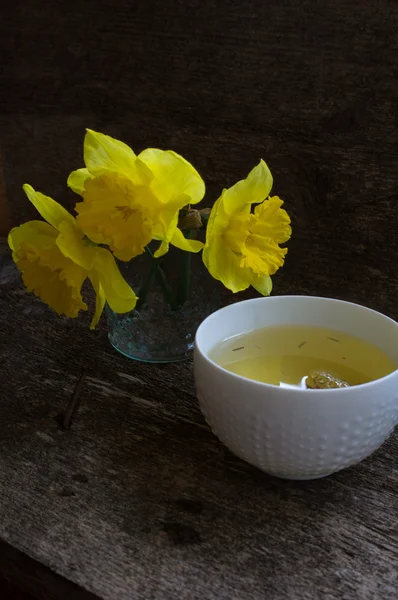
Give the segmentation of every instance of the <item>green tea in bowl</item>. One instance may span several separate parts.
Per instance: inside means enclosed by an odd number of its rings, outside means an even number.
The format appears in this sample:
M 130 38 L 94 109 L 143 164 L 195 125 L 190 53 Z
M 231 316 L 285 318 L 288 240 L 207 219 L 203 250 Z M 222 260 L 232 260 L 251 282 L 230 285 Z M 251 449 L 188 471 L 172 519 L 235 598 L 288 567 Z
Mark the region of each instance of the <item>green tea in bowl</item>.
M 289 385 L 302 386 L 313 389 L 327 389 L 358 385 L 386 376 L 398 367 L 389 355 L 375 345 L 360 338 L 337 330 L 313 326 L 280 325 L 257 329 L 225 339 L 212 350 L 209 357 L 224 368 L 236 374 L 256 381 L 279 386 Z

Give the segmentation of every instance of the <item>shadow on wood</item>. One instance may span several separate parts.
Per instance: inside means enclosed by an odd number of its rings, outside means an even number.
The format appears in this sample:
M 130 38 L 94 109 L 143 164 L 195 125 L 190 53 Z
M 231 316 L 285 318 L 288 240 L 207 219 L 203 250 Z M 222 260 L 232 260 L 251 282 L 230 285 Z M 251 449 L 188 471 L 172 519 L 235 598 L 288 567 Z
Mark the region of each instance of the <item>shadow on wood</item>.
M 7 588 L 7 596 L 0 596 L 9 600 L 31 600 L 37 599 L 56 600 L 66 600 L 72 598 L 76 600 L 99 600 L 98 597 L 78 587 L 73 583 L 54 573 L 49 569 L 3 541 L 0 541 L 0 568 L 3 579 L 0 584 Z M 0 595 L 3 590 L 0 586 Z M 13 588 L 14 585 L 19 588 Z

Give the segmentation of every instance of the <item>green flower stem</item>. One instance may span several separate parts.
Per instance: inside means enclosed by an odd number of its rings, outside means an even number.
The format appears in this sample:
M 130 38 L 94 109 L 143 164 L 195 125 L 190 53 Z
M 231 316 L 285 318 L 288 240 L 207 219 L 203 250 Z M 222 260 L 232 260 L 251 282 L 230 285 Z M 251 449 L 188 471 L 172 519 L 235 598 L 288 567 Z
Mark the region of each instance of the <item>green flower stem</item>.
M 175 310 L 176 306 L 172 291 L 169 285 L 166 280 L 165 276 L 160 266 L 159 260 L 155 258 L 152 252 L 148 246 L 144 247 L 148 255 L 152 258 L 153 262 L 156 266 L 155 272 L 156 278 L 163 292 L 164 298 L 171 308 Z
M 210 217 L 210 213 L 208 214 L 202 213 L 201 215 L 202 225 L 202 229 L 206 229 L 207 227 L 208 221 Z
M 143 308 L 146 302 L 146 298 L 152 281 L 156 271 L 157 271 L 158 265 L 155 258 L 151 263 L 151 264 L 145 279 L 141 285 L 138 292 L 138 300 L 136 305 L 135 310 L 139 310 Z
M 191 252 L 183 251 L 181 258 L 180 272 L 178 280 L 176 298 L 176 303 L 177 307 L 183 306 L 187 300 L 190 286 L 191 272 Z M 185 231 L 185 236 L 187 239 L 191 239 L 191 233 L 190 229 Z

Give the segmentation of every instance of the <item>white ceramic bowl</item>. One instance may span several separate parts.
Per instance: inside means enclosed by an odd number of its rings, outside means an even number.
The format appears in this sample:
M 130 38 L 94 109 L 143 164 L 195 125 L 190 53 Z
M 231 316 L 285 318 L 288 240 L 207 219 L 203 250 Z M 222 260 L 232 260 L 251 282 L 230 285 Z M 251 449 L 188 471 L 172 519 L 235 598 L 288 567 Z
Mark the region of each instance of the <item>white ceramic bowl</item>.
M 381 348 L 398 364 L 398 323 L 379 313 L 358 305 L 333 299 L 301 296 L 275 296 L 244 301 L 226 307 L 210 315 L 200 326 L 196 335 L 194 361 L 196 387 L 201 409 L 214 432 L 229 449 L 244 460 L 275 476 L 292 479 L 310 479 L 324 476 L 359 462 L 376 450 L 391 433 L 398 422 L 398 370 L 385 377 L 362 385 L 339 389 L 321 390 L 287 389 L 250 380 L 227 371 L 209 358 L 209 353 L 223 339 L 255 329 L 285 324 L 326 327 L 359 337 Z

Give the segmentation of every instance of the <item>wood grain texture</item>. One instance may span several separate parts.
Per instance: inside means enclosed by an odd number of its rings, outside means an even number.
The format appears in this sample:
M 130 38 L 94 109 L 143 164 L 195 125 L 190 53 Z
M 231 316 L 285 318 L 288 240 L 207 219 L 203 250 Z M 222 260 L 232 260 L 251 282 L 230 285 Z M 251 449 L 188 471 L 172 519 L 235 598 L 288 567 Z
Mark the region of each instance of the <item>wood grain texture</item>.
M 323 480 L 299 483 L 273 479 L 231 455 L 210 432 L 197 407 L 190 364 L 158 366 L 133 363 L 111 350 L 103 327 L 90 333 L 88 317 L 77 320 L 60 319 L 20 287 L 18 275 L 9 268 L 0 288 L 0 355 L 3 407 L 0 413 L 0 538 L 15 549 L 104 600 L 176 599 L 281 600 L 288 598 L 346 600 L 395 600 L 398 587 L 398 471 L 397 467 L 398 437 L 395 433 L 376 454 L 359 465 Z M 70 430 L 61 431 L 59 423 L 82 369 L 87 372 L 79 412 Z M 19 581 L 24 583 L 24 562 L 14 562 Z M 0 571 L 7 570 L 0 555 Z
M 206 181 L 208 205 L 263 157 L 274 172 L 274 192 L 283 197 L 294 224 L 286 265 L 274 281 L 274 293 L 320 294 L 364 303 L 397 318 L 398 122 L 398 6 L 395 0 L 301 0 L 229 0 L 139 1 L 114 0 L 56 3 L 45 0 L 16 0 L 3 8 L 0 27 L 2 55 L 0 126 L 5 181 L 12 225 L 36 216 L 20 189 L 25 181 L 72 208 L 75 197 L 65 189 L 66 174 L 80 165 L 83 130 L 88 126 L 119 137 L 139 150 L 150 145 L 175 149 L 193 162 Z M 197 409 L 190 366 L 150 367 L 129 362 L 110 351 L 104 330 L 89 334 L 86 319 L 74 322 L 58 319 L 39 302 L 26 296 L 11 265 L 4 258 L 0 274 L 0 371 L 5 408 L 0 413 L 0 536 L 4 541 L 103 599 L 213 599 L 395 599 L 397 595 L 397 435 L 376 455 L 359 466 L 325 480 L 305 484 L 275 481 L 235 459 L 212 437 Z M 89 372 L 78 417 L 70 431 L 60 433 L 56 418 L 64 409 L 83 366 Z

